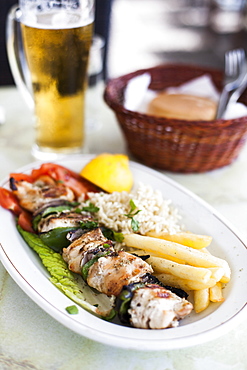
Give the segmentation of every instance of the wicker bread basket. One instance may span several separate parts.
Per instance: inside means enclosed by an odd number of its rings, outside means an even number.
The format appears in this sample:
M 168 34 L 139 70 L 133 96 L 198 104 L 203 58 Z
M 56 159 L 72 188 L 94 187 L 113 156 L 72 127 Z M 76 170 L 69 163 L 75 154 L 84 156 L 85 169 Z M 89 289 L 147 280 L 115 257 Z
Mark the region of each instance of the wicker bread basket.
M 195 66 L 179 65 L 162 65 L 152 68 L 138 71 L 110 80 L 107 84 L 104 94 L 105 101 L 114 112 L 126 139 L 128 148 L 133 156 L 141 162 L 151 167 L 177 172 L 189 173 L 194 172 L 204 172 L 228 165 L 238 157 L 240 151 L 247 139 L 247 116 L 235 119 L 227 120 L 201 121 L 189 121 L 156 117 L 127 110 L 123 107 L 124 92 L 128 81 L 136 76 L 149 72 L 151 76 L 150 88 L 159 91 L 171 86 L 177 86 L 187 81 L 205 74 L 210 74 L 214 83 L 219 91 L 222 87 L 222 72 L 218 70 Z M 247 105 L 247 92 L 245 91 L 240 100 Z

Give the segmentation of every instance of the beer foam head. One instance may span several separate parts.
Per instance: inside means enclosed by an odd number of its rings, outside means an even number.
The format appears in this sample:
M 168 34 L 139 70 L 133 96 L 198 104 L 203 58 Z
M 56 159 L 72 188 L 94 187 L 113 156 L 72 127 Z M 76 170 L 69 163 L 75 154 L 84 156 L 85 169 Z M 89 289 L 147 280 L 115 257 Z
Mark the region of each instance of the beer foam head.
M 61 8 L 54 7 L 49 8 L 45 5 L 39 6 L 29 5 L 25 4 L 21 10 L 21 22 L 28 26 L 36 28 L 53 29 L 70 28 L 81 27 L 93 23 L 94 19 L 94 14 L 92 6 L 89 6 L 90 1 L 88 2 L 82 1 L 77 8 L 67 5 L 67 8 L 65 5 Z
M 54 14 L 51 18 L 51 23 L 52 27 L 57 28 L 65 28 L 71 26 L 80 26 L 81 24 L 81 18 L 80 14 L 72 13 L 68 13 L 65 11 L 61 11 L 59 12 Z
M 27 12 L 22 12 L 21 21 L 26 24 L 31 26 L 37 24 L 38 22 L 37 17 L 35 13 L 31 11 L 25 11 Z

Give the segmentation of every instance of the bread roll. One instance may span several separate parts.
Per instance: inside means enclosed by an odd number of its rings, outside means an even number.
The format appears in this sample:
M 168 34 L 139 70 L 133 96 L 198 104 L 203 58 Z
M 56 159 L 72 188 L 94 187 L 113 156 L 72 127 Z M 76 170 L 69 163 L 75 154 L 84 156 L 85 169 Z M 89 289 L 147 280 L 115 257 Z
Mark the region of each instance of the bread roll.
M 206 121 L 215 119 L 217 107 L 217 103 L 212 100 L 208 98 L 182 94 L 169 94 L 162 92 L 157 95 L 149 104 L 147 110 L 147 114 L 168 118 L 180 119 L 185 120 L 206 120 Z

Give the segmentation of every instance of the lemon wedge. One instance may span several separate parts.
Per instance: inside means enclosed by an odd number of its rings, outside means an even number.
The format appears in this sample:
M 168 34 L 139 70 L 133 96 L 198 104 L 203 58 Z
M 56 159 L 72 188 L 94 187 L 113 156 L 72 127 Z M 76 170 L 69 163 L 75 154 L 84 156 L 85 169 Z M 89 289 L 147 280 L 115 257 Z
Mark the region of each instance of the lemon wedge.
M 80 174 L 85 178 L 109 193 L 116 191 L 120 192 L 125 191 L 129 192 L 133 185 L 133 176 L 131 171 L 129 167 L 129 161 L 128 156 L 121 154 L 112 154 L 104 153 L 99 155 L 94 158 L 81 170 Z

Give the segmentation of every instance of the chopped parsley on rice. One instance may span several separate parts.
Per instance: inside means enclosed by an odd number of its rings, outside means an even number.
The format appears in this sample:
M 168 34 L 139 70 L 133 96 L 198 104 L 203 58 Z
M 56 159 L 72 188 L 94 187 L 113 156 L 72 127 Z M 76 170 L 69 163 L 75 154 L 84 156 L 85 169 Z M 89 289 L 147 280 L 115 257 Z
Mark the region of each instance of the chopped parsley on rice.
M 131 219 L 126 216 L 130 211 L 130 201 L 132 200 L 140 212 L 134 216 L 135 220 L 139 222 L 139 228 L 138 233 L 144 235 L 151 231 L 162 232 L 173 234 L 177 233 L 181 231 L 181 226 L 179 222 L 181 218 L 176 209 L 171 206 L 171 201 L 163 198 L 162 193 L 158 190 L 154 190 L 151 186 L 140 183 L 137 188 L 130 193 L 126 192 L 114 192 L 110 194 L 102 193 L 88 193 L 89 201 L 99 208 L 97 214 L 97 218 L 100 223 L 116 232 L 129 233 L 133 233 L 131 225 Z

